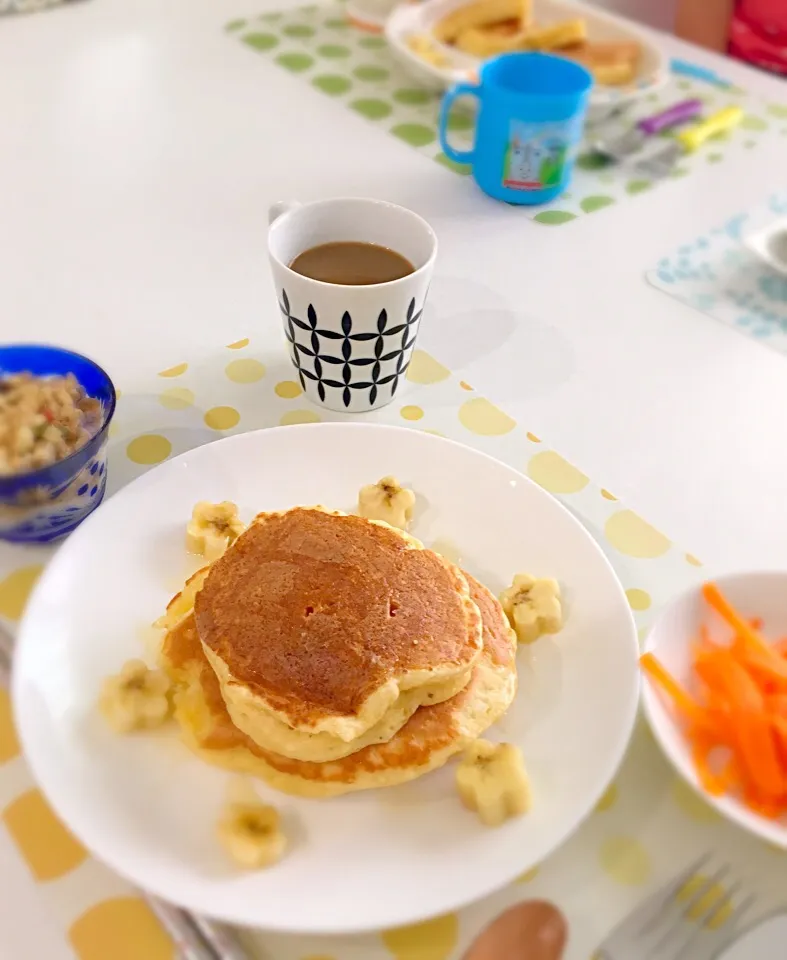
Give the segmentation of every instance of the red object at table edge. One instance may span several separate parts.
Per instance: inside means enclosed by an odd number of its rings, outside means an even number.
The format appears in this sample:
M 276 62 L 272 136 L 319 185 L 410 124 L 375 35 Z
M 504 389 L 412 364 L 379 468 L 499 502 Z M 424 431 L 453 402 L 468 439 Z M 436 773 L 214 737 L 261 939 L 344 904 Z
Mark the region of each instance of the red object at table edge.
M 787 76 L 787 0 L 742 0 L 736 6 L 731 25 L 730 33 L 729 52 L 734 56 L 757 67 Z

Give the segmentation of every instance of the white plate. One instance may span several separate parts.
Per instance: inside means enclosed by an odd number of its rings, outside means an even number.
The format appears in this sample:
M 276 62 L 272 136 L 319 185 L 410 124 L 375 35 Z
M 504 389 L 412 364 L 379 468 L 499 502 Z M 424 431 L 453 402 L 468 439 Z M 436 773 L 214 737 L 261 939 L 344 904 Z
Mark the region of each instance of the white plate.
M 651 39 L 624 19 L 577 0 L 535 0 L 533 16 L 536 23 L 547 24 L 579 17 L 586 20 L 589 38 L 592 42 L 635 41 L 640 44 L 642 51 L 638 75 L 632 84 L 619 87 L 594 85 L 590 97 L 589 119 L 595 120 L 616 108 L 639 99 L 661 87 L 668 79 L 668 66 L 665 54 Z M 482 61 L 450 46 L 435 44 L 450 62 L 447 67 L 438 67 L 424 60 L 410 49 L 407 42 L 411 36 L 430 35 L 435 25 L 451 12 L 467 4 L 471 0 L 426 0 L 401 4 L 393 11 L 386 24 L 385 34 L 393 52 L 416 81 L 430 89 L 442 90 L 476 75 Z
M 412 429 L 358 424 L 324 424 L 266 430 L 235 436 L 196 449 L 158 467 L 112 497 L 59 550 L 36 588 L 21 628 L 14 672 L 14 707 L 25 754 L 54 808 L 87 847 L 122 875 L 168 900 L 231 922 L 284 931 L 335 932 L 385 928 L 448 911 L 495 890 L 540 861 L 565 840 L 591 810 L 617 769 L 630 735 L 638 698 L 637 639 L 626 597 L 604 555 L 585 529 L 555 500 L 516 471 L 474 450 Z M 360 486 L 392 472 L 418 492 L 415 534 L 427 543 L 455 543 L 467 568 L 497 592 L 521 569 L 559 578 L 565 592 L 567 626 L 557 639 L 544 639 L 519 654 L 520 691 L 513 707 L 491 735 L 521 744 L 532 776 L 535 800 L 533 812 L 498 829 L 485 828 L 457 802 L 450 767 L 402 787 L 321 801 L 295 799 L 261 786 L 260 794 L 281 809 L 293 846 L 281 863 L 266 871 L 245 874 L 229 865 L 214 836 L 214 825 L 226 795 L 226 774 L 192 757 L 172 733 L 116 738 L 93 708 L 102 679 L 142 652 L 139 630 L 158 616 L 186 573 L 183 529 L 197 500 L 235 500 L 246 520 L 256 512 L 317 503 L 351 511 Z
M 728 819 L 776 845 L 787 849 L 787 817 L 777 821 L 769 820 L 751 811 L 732 796 L 715 797 L 707 793 L 698 780 L 688 745 L 669 703 L 652 682 L 646 682 L 643 694 L 644 709 L 655 736 L 670 761 L 689 784 Z M 711 637 L 724 638 L 731 633 L 716 612 L 710 610 L 701 595 L 701 587 L 697 586 L 678 598 L 664 610 L 650 631 L 645 645 L 682 684 L 691 685 L 691 642 L 697 638 L 701 624 L 708 624 Z M 775 640 L 787 636 L 787 572 L 750 572 L 723 576 L 715 580 L 721 591 L 744 616 L 763 618 L 762 634 Z
M 345 12 L 348 19 L 358 27 L 376 33 L 383 33 L 386 22 L 398 0 L 347 0 L 345 7 Z

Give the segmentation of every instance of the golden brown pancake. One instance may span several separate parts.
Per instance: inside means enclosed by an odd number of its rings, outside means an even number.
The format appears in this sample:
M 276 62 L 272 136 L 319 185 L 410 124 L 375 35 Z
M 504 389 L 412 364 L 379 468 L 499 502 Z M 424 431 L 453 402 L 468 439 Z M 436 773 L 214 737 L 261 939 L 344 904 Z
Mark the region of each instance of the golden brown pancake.
M 471 682 L 453 698 L 435 706 L 421 707 L 387 743 L 370 745 L 338 761 L 323 763 L 293 760 L 264 749 L 234 725 L 227 710 L 216 675 L 210 667 L 199 639 L 193 616 L 188 616 L 166 635 L 161 661 L 176 686 L 176 718 L 181 726 L 185 742 L 204 760 L 231 770 L 257 776 L 281 791 L 303 796 L 326 797 L 369 788 L 390 786 L 411 780 L 443 765 L 446 761 L 495 722 L 511 704 L 516 690 L 516 638 L 497 599 L 484 587 L 468 575 L 471 592 L 483 618 L 484 651 L 474 666 Z
M 365 518 L 300 507 L 282 513 L 260 514 L 223 557 L 214 563 L 194 603 L 197 628 L 207 656 L 218 677 L 225 702 L 236 725 L 260 744 L 267 744 L 271 717 L 299 732 L 329 734 L 349 743 L 377 724 L 404 691 L 449 681 L 469 671 L 482 647 L 481 619 L 461 570 L 401 531 Z
M 446 681 L 442 680 L 404 691 L 378 722 L 357 738 L 348 742 L 326 732 L 308 733 L 296 730 L 279 720 L 272 714 L 265 714 L 263 723 L 256 717 L 257 740 L 273 752 L 295 759 L 323 762 L 342 758 L 372 743 L 386 742 L 423 705 L 437 704 L 455 695 L 466 685 L 472 672 L 472 665 Z M 193 614 L 195 598 L 210 571 L 208 565 L 193 574 L 186 582 L 182 590 L 168 603 L 166 613 L 155 623 L 169 631 L 188 615 Z

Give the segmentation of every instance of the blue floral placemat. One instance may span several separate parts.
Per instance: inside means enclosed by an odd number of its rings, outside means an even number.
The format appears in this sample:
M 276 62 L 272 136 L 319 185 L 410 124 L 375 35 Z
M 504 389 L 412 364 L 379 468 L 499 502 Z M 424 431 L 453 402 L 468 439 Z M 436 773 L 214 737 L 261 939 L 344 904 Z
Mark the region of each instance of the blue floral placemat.
M 787 215 L 787 190 L 774 193 L 760 206 L 735 216 L 679 248 L 672 254 L 660 260 L 655 268 L 647 273 L 648 281 L 661 290 L 787 355 L 787 278 L 772 269 L 744 245 L 744 237 Z

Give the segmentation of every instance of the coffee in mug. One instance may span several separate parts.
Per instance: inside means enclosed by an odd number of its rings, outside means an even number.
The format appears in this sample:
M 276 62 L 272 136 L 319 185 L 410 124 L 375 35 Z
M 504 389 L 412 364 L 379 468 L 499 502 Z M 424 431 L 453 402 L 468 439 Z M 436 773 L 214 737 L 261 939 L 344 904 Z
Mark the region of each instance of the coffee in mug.
M 343 241 L 320 244 L 308 249 L 294 258 L 289 265 L 291 270 L 306 277 L 323 282 L 350 285 L 360 285 L 384 283 L 400 279 L 414 272 L 414 265 L 399 253 L 379 244 L 354 241 Z
M 414 212 L 387 202 L 369 199 L 343 198 L 303 204 L 277 204 L 270 210 L 269 256 L 284 332 L 297 377 L 307 397 L 316 404 L 342 413 L 367 412 L 388 404 L 401 392 L 416 340 L 436 257 L 437 240 L 430 226 Z

